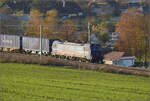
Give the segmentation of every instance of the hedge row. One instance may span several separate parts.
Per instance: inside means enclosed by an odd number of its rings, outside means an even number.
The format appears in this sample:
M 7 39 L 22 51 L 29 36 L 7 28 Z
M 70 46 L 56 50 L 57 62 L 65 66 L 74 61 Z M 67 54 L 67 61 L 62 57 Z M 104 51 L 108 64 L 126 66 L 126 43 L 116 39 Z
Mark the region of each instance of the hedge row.
M 150 70 L 148 69 L 144 69 L 132 67 L 124 67 L 111 65 L 99 64 L 90 63 L 86 63 L 75 61 L 60 59 L 54 57 L 48 56 L 42 56 L 40 60 L 40 56 L 38 55 L 21 54 L 19 53 L 8 53 L 0 52 L 0 62 L 4 63 L 11 62 L 16 63 L 33 64 L 49 65 L 62 66 L 68 66 L 74 68 L 86 69 L 102 71 L 114 73 L 125 74 L 133 74 L 146 76 L 150 76 Z

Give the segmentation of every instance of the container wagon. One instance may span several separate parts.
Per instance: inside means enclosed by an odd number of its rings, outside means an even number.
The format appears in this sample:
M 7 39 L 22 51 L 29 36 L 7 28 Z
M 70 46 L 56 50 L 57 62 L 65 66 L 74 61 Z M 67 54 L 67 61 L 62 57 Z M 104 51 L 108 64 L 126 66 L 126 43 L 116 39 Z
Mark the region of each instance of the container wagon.
M 40 51 L 40 38 L 38 37 L 31 37 L 23 36 L 23 48 L 26 52 L 27 51 L 34 53 L 39 53 Z M 50 54 L 52 49 L 52 45 L 53 41 L 57 40 L 58 39 L 54 39 L 42 38 L 42 53 L 49 54 Z
M 22 49 L 22 38 L 21 37 L 16 35 L 12 35 L 0 34 L 0 50 L 3 51 L 12 51 Z

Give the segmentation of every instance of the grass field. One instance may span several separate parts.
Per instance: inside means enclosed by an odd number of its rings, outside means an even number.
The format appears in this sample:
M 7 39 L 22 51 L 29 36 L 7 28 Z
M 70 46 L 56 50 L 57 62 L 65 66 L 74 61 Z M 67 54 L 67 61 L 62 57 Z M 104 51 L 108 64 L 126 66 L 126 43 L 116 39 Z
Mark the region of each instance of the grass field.
M 150 91 L 150 81 L 148 77 L 139 76 L 133 75 L 124 75 L 108 73 L 95 71 L 85 70 L 67 68 L 67 67 L 44 66 L 34 65 L 29 65 L 10 63 L 1 63 L 0 66 L 0 101 L 149 101 Z

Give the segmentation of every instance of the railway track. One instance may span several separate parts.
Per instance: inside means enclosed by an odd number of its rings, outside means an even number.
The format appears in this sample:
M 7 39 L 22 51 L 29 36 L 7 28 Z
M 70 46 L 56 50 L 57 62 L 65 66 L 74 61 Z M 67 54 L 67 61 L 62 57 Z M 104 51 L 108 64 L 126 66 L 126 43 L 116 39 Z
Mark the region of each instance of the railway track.
M 88 69 L 93 70 L 104 71 L 113 73 L 126 74 L 133 74 L 137 75 L 150 76 L 150 69 L 145 69 L 134 67 L 127 67 L 111 65 L 100 64 L 92 63 L 82 62 L 70 60 L 55 58 L 57 57 L 47 56 L 42 56 L 42 58 L 40 61 L 39 55 L 29 54 L 13 53 L 4 52 L 0 52 L 0 62 L 14 62 L 18 63 L 35 64 L 39 64 L 39 63 L 43 65 L 53 65 L 64 66 L 68 66 L 73 68 Z

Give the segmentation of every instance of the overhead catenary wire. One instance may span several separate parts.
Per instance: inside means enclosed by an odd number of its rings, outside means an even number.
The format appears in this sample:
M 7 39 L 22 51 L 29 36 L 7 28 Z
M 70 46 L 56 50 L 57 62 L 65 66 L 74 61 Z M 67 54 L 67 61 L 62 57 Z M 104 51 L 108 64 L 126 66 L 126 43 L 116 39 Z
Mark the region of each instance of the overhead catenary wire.
M 3 25 L 6 27 L 21 27 L 22 26 L 29 27 L 34 26 L 32 27 L 37 26 L 41 27 L 39 26 L 41 25 L 44 27 L 59 27 L 55 25 L 42 25 L 43 24 L 37 25 L 31 25 L 25 24 L 27 25 Z M 82 25 L 61 25 L 64 27 L 86 27 L 88 26 Z

